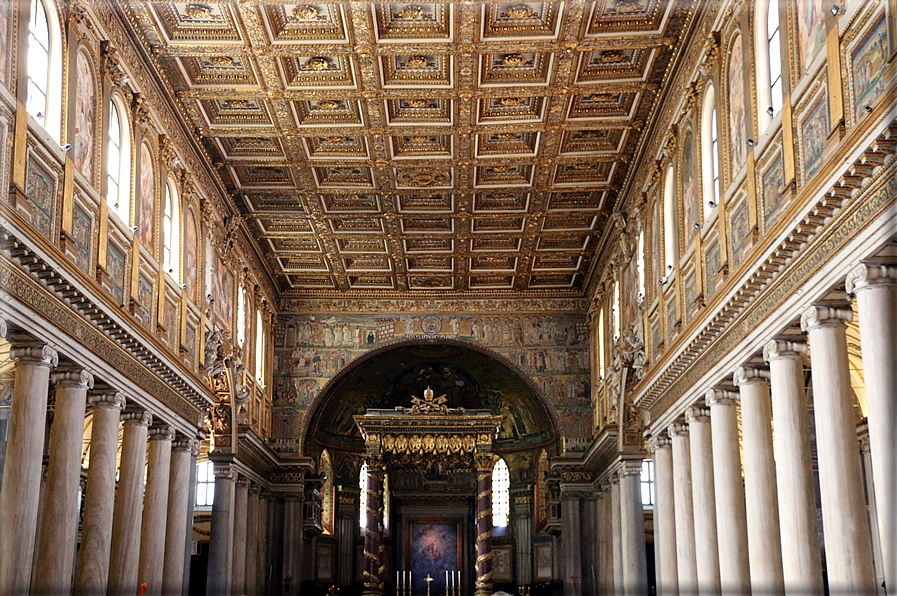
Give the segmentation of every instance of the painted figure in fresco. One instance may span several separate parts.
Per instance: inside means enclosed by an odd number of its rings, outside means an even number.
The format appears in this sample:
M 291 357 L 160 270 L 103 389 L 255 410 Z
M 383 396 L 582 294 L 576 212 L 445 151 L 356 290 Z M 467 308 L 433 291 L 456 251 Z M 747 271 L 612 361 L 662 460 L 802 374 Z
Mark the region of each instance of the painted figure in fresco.
M 732 174 L 737 173 L 745 162 L 747 155 L 745 106 L 744 95 L 744 67 L 742 38 L 740 34 L 734 38 L 731 47 L 728 76 L 729 100 L 729 119 Z
M 186 213 L 184 249 L 184 282 L 186 286 L 185 290 L 188 296 L 193 296 L 196 288 L 197 268 L 197 234 L 195 216 L 192 209 L 188 209 Z
M 91 180 L 93 160 L 95 100 L 94 91 L 94 82 L 89 60 L 85 52 L 78 52 L 76 64 L 76 82 L 74 148 L 74 163 L 77 169 L 89 180 Z
M 814 58 L 824 45 L 826 36 L 825 19 L 822 0 L 799 0 L 798 7 L 799 48 L 801 63 L 801 74 L 806 74 Z
M 141 172 L 139 189 L 140 193 L 135 220 L 138 227 L 138 236 L 142 243 L 152 251 L 154 235 L 154 175 L 152 156 L 147 145 L 143 144 L 141 148 Z

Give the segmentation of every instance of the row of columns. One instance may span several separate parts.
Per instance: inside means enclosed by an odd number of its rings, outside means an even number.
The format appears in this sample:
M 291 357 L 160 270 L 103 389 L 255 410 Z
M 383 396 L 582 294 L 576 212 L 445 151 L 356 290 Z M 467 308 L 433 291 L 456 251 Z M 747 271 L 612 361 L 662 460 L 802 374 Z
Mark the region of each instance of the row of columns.
M 212 509 L 210 546 L 206 590 L 208 596 L 259 596 L 266 593 L 265 588 L 268 578 L 268 528 L 273 525 L 268 522 L 269 512 L 273 513 L 274 494 L 263 491 L 262 487 L 239 473 L 237 465 L 228 459 L 214 461 L 215 491 Z M 302 500 L 287 496 L 285 500 L 286 512 L 284 525 L 284 578 L 297 572 L 301 562 L 301 550 L 296 554 L 297 543 L 301 549 L 302 537 Z
M 804 362 L 809 351 L 812 383 L 827 584 L 832 594 L 876 594 L 871 525 L 863 490 L 864 482 L 848 360 L 846 325 L 853 317 L 852 309 L 816 303 L 802 312 L 801 325 L 809 340 L 772 338 L 762 347 L 765 366 L 751 363 L 734 370 L 731 384 L 709 388 L 702 403 L 688 409 L 684 417 L 650 440 L 656 469 L 655 545 L 659 594 L 781 593 L 790 594 L 823 593 L 822 550 L 816 524 L 816 498 L 811 464 L 810 417 L 804 386 Z M 856 298 L 862 349 L 875 502 L 892 504 L 897 500 L 897 315 L 897 267 L 862 264 L 848 275 L 846 287 Z M 897 514 L 887 505 L 877 512 L 885 584 L 893 591 L 897 585 Z M 740 404 L 743 460 L 739 443 L 737 405 Z
M 176 439 L 172 428 L 162 423 L 151 427 L 152 415 L 133 404 L 126 409 L 125 395 L 109 387 L 95 387 L 93 374 L 71 363 L 59 364 L 58 352 L 48 345 L 23 336 L 13 336 L 10 354 L 16 365 L 4 479 L 0 496 L 0 591 L 2 595 L 74 593 L 93 596 L 105 593 L 135 595 L 141 582 L 148 584 L 147 595 L 181 594 L 183 590 L 188 529 L 193 525 L 188 480 L 198 452 L 196 439 Z M 82 447 L 87 406 L 93 414 L 87 480 L 84 496 L 81 541 L 76 558 Z M 55 412 L 49 433 L 47 470 L 41 487 L 50 381 L 55 385 Z M 116 465 L 120 422 L 124 427 L 119 477 L 116 489 Z

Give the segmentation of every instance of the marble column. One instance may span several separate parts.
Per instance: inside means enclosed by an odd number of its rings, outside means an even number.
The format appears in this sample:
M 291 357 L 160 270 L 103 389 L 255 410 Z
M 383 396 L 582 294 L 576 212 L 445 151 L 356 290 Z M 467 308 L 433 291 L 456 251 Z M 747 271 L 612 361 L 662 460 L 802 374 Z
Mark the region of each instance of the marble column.
M 295 593 L 301 580 L 302 562 L 304 504 L 303 499 L 303 493 L 292 493 L 286 495 L 284 505 L 283 564 L 283 575 L 285 583 L 289 583 L 291 593 Z
M 234 536 L 231 590 L 233 596 L 241 596 L 245 595 L 247 538 L 246 532 L 248 521 L 248 496 L 249 480 L 243 477 L 239 477 L 235 488 L 234 511 Z
M 245 595 L 250 596 L 256 596 L 258 583 L 259 535 L 259 487 L 252 483 L 249 488 L 247 502 L 247 518 L 245 568 Z
M 768 371 L 753 367 L 739 367 L 733 374 L 734 383 L 739 389 L 741 405 L 744 458 L 744 476 L 751 583 L 753 592 L 780 593 L 784 592 L 784 581 L 776 483 L 776 476 L 772 432 L 772 418 Z
M 167 525 L 167 511 L 170 475 L 172 442 L 174 438 L 174 429 L 166 425 L 161 425 L 149 429 L 148 439 L 147 477 L 145 486 L 138 572 L 138 584 L 147 584 L 146 596 L 161 596 L 164 563 L 165 534 Z
M 50 433 L 49 450 L 49 460 L 40 520 L 40 527 L 32 588 L 35 594 L 61 594 L 70 592 L 79 519 L 79 499 L 82 444 L 84 432 L 87 391 L 93 388 L 93 375 L 80 367 L 68 366 L 54 371 L 51 376 L 55 384 L 56 398 L 55 413 Z
M 700 596 L 720 594 L 720 566 L 718 545 L 713 466 L 711 423 L 709 408 L 693 407 L 686 410 L 686 418 L 689 427 L 690 457 L 692 480 L 698 589 Z
M 476 573 L 475 596 L 489 596 L 493 593 L 492 568 L 492 547 L 491 543 L 492 527 L 492 511 L 491 507 L 492 495 L 492 482 L 493 456 L 489 454 L 476 454 L 475 459 L 477 474 L 477 490 L 476 509 L 477 513 L 476 526 L 476 558 L 475 565 Z
M 518 584 L 527 585 L 532 582 L 532 545 L 533 525 L 532 498 L 533 490 L 530 485 L 520 490 L 513 504 L 514 535 L 516 551 L 516 578 Z
M 847 351 L 846 322 L 853 319 L 850 309 L 839 309 L 814 305 L 805 310 L 801 317 L 801 328 L 809 334 L 817 450 L 828 585 L 833 593 L 858 594 L 875 593 L 870 527 L 864 501 L 860 456 L 858 447 Z
M 169 482 L 167 500 L 168 512 L 166 522 L 163 567 L 162 594 L 166 596 L 178 596 L 182 594 L 185 562 L 186 540 L 188 532 L 188 524 L 192 528 L 193 502 L 190 497 L 191 467 L 193 463 L 193 451 L 198 452 L 198 442 L 194 439 L 178 439 L 172 445 L 171 450 Z
M 737 408 L 738 393 L 724 389 L 711 389 L 704 396 L 710 410 L 713 451 L 714 487 L 716 506 L 717 530 L 720 564 L 720 584 L 723 594 L 750 594 L 751 584 L 744 485 L 742 475 L 741 453 L 738 433 Z
M 107 591 L 112 535 L 119 425 L 121 412 L 125 404 L 125 398 L 123 394 L 107 389 L 94 391 L 87 398 L 92 411 L 92 421 L 89 452 L 89 465 L 83 505 L 81 542 L 77 557 L 74 592 L 76 596 L 89 596 L 104 595 Z
M 621 492 L 618 475 L 613 474 L 610 480 L 611 486 L 611 503 L 610 510 L 612 537 L 611 543 L 612 547 L 613 579 L 613 587 L 614 593 L 621 593 L 624 589 L 624 579 L 625 575 L 623 561 L 622 545 L 621 506 Z
M 878 524 L 885 580 L 890 592 L 897 590 L 897 510 L 892 506 L 883 505 L 897 503 L 897 267 L 870 264 L 859 264 L 847 276 L 846 289 L 856 297 L 861 344 L 875 499 L 882 506 L 878 507 Z
M 804 384 L 803 363 L 807 350 L 805 343 L 790 341 L 771 340 L 764 345 L 764 359 L 769 362 L 776 461 L 776 470 L 785 592 L 792 594 L 824 593 L 820 542 L 817 528 L 815 486 L 811 465 L 809 415 Z
M 598 499 L 596 491 L 589 490 L 581 494 L 580 503 L 581 520 L 580 525 L 581 548 L 580 549 L 582 572 L 581 588 L 583 593 L 591 596 L 598 593 L 598 569 L 599 535 L 595 530 L 597 526 L 597 503 Z
M 182 585 L 181 594 L 188 594 L 189 590 L 191 561 L 193 546 L 193 538 L 194 510 L 196 501 L 197 479 L 197 459 L 200 452 L 200 439 L 192 439 L 190 450 L 189 477 L 187 499 L 187 509 L 186 530 L 184 538 Z
M 233 463 L 226 461 L 214 461 L 215 486 L 212 513 L 206 591 L 207 596 L 229 595 L 231 574 L 234 513 L 233 509 L 236 475 Z
M 270 493 L 262 492 L 259 497 L 259 513 L 258 518 L 259 530 L 258 543 L 259 541 L 258 554 L 259 561 L 257 569 L 256 592 L 257 596 L 263 596 L 268 594 L 268 578 L 270 577 L 271 561 L 269 534 L 270 530 L 268 520 L 268 511 L 271 506 L 271 497 Z
M 870 521 L 870 529 L 872 545 L 873 564 L 876 572 L 875 583 L 879 587 L 878 594 L 885 596 L 884 584 L 885 586 L 884 568 L 881 547 L 881 538 L 878 531 L 879 518 L 878 513 L 879 508 L 876 501 L 874 487 L 871 454 L 871 447 L 868 432 L 868 424 L 864 423 L 858 425 L 858 434 L 861 458 L 863 466 L 863 476 L 866 490 L 867 510 Z
M 142 410 L 128 410 L 121 416 L 124 423 L 119 471 L 119 480 L 115 499 L 112 544 L 109 578 L 109 593 L 113 596 L 131 596 L 139 588 L 137 583 L 140 551 L 141 514 L 143 505 L 145 468 L 147 448 L 148 428 L 152 420 L 151 414 Z
M 678 587 L 678 579 L 673 475 L 672 444 L 668 436 L 662 435 L 654 435 L 649 442 L 649 449 L 652 454 L 655 472 L 654 539 L 657 592 L 659 596 L 677 596 L 679 592 Z
M 687 424 L 675 423 L 667 429 L 672 445 L 675 521 L 679 593 L 684 594 L 697 594 L 697 567 L 691 467 L 690 458 L 690 442 Z
M 623 462 L 619 471 L 620 483 L 621 525 L 624 577 L 624 595 L 629 596 L 639 596 L 647 593 L 648 579 L 644 515 L 644 510 L 641 497 L 641 478 L 642 460 Z
M 611 487 L 609 483 L 601 486 L 598 495 L 597 511 L 598 510 L 596 530 L 599 536 L 598 570 L 598 593 L 602 595 L 612 595 L 614 591 L 614 569 L 612 521 Z
M 580 493 L 565 489 L 561 487 L 561 544 L 564 596 L 582 596 L 582 557 L 581 512 Z
M 3 483 L 0 492 L 0 595 L 28 593 L 32 575 L 35 538 L 37 528 L 50 370 L 58 364 L 58 354 L 53 348 L 41 343 L 20 343 L 14 340 L 10 352 L 10 358 L 15 361 L 15 375 Z M 5 335 L 5 321 L 0 326 Z

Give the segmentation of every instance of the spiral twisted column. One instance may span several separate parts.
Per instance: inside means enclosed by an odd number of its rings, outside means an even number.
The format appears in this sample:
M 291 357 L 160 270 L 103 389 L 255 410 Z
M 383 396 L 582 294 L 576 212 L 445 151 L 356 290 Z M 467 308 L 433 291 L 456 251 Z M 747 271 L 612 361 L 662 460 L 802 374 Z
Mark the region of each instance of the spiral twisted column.
M 383 557 L 384 546 L 383 542 L 382 513 L 382 490 L 384 466 L 382 460 L 379 456 L 369 456 L 367 460 L 368 469 L 366 514 L 367 520 L 365 531 L 364 554 L 366 565 L 364 573 L 364 595 L 383 595 L 383 579 L 385 564 Z
M 477 454 L 474 459 L 477 472 L 477 492 L 476 507 L 477 511 L 476 526 L 476 585 L 475 596 L 488 596 L 493 593 L 492 572 L 492 546 L 491 542 L 492 530 L 492 482 L 493 456 L 489 454 Z

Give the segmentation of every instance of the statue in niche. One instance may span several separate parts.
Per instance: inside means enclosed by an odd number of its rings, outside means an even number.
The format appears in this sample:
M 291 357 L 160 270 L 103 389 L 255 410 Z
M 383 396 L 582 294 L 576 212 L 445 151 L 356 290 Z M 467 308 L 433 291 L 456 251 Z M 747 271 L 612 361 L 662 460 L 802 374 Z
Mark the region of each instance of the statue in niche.
M 204 357 L 204 369 L 207 375 L 211 377 L 215 377 L 223 371 L 225 367 L 225 359 L 222 348 L 223 344 L 223 335 L 221 330 L 206 333 Z

